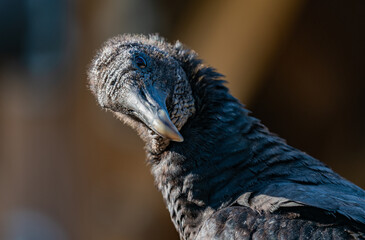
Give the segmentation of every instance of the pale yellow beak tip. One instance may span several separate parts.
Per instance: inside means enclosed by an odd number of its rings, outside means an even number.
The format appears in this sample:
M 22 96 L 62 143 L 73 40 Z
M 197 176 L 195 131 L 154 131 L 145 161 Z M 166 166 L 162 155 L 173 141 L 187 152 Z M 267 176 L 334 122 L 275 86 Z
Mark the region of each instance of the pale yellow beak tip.
M 178 142 L 183 142 L 184 140 L 183 136 L 180 133 L 176 127 L 171 121 L 166 111 L 165 111 L 161 109 L 161 110 L 158 111 L 158 118 L 155 119 L 151 127 L 160 135 L 173 141 Z

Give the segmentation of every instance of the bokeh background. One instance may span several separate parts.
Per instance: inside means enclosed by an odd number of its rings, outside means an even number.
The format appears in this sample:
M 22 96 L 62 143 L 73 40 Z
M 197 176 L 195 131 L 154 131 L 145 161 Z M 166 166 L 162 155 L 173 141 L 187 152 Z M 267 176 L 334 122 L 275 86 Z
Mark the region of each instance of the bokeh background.
M 99 108 L 87 88 L 86 70 L 91 59 L 104 40 L 121 33 L 159 33 L 171 41 L 180 40 L 198 52 L 201 58 L 225 75 L 232 93 L 239 99 L 274 132 L 287 139 L 290 144 L 322 160 L 343 176 L 364 188 L 365 180 L 365 0 L 340 0 L 214 0 L 75 0 L 0 0 L 0 239 L 11 240 L 100 240 L 179 239 L 144 160 L 143 143 L 133 131 Z

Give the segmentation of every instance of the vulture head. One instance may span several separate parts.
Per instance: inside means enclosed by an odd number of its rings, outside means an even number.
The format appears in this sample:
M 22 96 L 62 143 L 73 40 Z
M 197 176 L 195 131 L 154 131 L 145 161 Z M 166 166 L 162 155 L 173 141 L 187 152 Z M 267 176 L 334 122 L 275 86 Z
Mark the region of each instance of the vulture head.
M 167 140 L 182 142 L 183 138 L 179 131 L 186 122 L 188 118 L 194 114 L 194 100 L 189 82 L 178 55 L 178 44 L 174 46 L 167 43 L 161 38 L 156 35 L 147 36 L 137 35 L 121 35 L 108 40 L 99 51 L 93 61 L 88 72 L 90 87 L 102 108 L 112 111 L 116 116 L 135 128 L 146 141 L 158 137 Z

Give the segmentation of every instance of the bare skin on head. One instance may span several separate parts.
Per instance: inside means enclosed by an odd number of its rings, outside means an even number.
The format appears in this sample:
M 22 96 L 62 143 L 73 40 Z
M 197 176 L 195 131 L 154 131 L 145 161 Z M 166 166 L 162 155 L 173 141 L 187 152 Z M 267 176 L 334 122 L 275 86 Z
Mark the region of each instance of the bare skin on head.
M 156 134 L 166 140 L 181 142 L 184 140 L 179 131 L 190 116 L 194 113 L 195 109 L 190 87 L 185 74 L 178 61 L 167 52 L 169 49 L 158 48 L 157 46 L 143 44 L 135 38 L 127 35 L 123 37 L 117 37 L 108 41 L 101 50 L 91 66 L 89 76 L 91 89 L 97 97 L 99 104 L 104 108 L 110 110 L 120 118 L 127 122 L 139 132 L 147 142 L 152 138 L 156 138 Z M 146 127 L 153 131 L 150 137 L 145 135 Z

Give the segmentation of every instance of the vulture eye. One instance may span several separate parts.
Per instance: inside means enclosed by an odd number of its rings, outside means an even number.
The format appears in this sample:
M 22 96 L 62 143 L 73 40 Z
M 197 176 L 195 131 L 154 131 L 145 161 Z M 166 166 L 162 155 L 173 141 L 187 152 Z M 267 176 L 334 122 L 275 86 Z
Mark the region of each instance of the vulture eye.
M 142 57 L 141 56 L 137 56 L 136 58 L 135 56 L 135 61 L 138 67 L 142 69 L 146 68 L 147 66 L 146 60 Z

